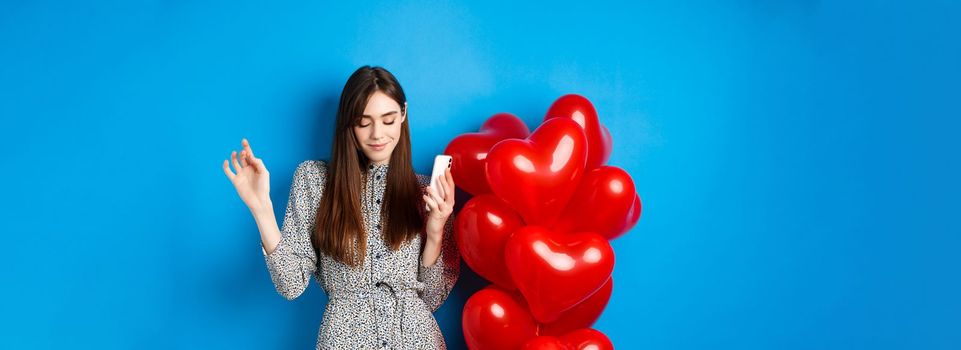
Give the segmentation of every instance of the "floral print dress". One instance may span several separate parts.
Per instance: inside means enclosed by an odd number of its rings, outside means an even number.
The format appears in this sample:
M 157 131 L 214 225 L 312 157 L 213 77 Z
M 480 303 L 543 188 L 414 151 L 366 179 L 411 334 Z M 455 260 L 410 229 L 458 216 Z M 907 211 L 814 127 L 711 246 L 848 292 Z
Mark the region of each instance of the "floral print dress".
M 364 186 L 361 200 L 365 228 L 370 234 L 367 240 L 367 254 L 361 266 L 350 267 L 321 253 L 321 269 L 316 268 L 317 255 L 310 242 L 310 236 L 315 226 L 316 216 L 327 175 L 327 162 L 320 160 L 307 160 L 298 165 L 295 171 L 286 211 L 281 229 L 282 238 L 275 250 L 269 254 L 262 249 L 269 273 L 278 293 L 291 301 L 296 298 L 307 288 L 311 275 L 319 282 L 329 298 L 317 338 L 316 349 L 446 349 L 444 338 L 432 314 L 446 299 L 459 275 L 460 256 L 452 236 L 454 215 L 450 216 L 445 225 L 440 255 L 435 263 L 428 267 L 421 265 L 423 233 L 402 245 L 398 251 L 391 251 L 381 236 L 381 207 L 389 164 L 372 164 L 364 173 Z M 429 176 L 416 174 L 424 194 L 429 183 Z

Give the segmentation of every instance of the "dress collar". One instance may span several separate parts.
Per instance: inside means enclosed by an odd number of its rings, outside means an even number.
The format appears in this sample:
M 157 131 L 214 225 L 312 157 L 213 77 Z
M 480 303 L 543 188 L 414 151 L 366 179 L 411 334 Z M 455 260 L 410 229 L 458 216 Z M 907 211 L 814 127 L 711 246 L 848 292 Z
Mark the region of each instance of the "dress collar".
M 386 177 L 387 171 L 389 167 L 389 163 L 385 164 L 374 164 L 372 163 L 368 165 L 368 169 L 370 173 L 377 175 L 381 175 L 381 179 L 384 179 Z

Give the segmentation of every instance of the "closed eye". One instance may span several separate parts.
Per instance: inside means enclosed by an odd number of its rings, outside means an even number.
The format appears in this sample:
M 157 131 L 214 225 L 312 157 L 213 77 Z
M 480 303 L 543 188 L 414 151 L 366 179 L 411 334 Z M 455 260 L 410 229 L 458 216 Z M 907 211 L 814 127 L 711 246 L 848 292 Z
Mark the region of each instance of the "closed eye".
M 359 128 L 364 128 L 371 125 L 370 123 L 366 124 L 360 124 L 365 119 L 372 120 L 373 118 L 367 115 L 362 115 L 360 119 L 357 122 L 356 126 L 361 127 Z M 384 117 L 395 117 L 399 113 L 396 111 L 391 111 L 381 115 L 382 120 L 387 119 Z M 396 118 L 391 118 L 389 122 L 384 122 L 384 125 L 393 125 Z

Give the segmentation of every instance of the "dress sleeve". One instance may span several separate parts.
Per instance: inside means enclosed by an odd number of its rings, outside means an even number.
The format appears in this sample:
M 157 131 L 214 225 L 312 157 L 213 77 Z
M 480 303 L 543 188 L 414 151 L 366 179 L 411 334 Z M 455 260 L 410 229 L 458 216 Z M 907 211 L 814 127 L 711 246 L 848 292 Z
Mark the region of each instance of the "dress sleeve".
M 323 185 L 324 166 L 316 161 L 307 160 L 301 163 L 295 171 L 290 191 L 289 198 L 281 230 L 281 239 L 274 251 L 268 254 L 262 245 L 262 250 L 269 273 L 277 291 L 288 300 L 292 300 L 301 295 L 308 285 L 310 278 L 317 269 L 316 264 L 317 258 L 310 240 L 310 236 L 314 227 L 316 204 L 319 203 L 320 191 L 314 180 L 319 179 Z
M 430 266 L 424 266 L 421 259 L 418 259 L 419 273 L 419 279 L 425 283 L 425 289 L 422 295 L 422 298 L 432 312 L 436 311 L 444 302 L 452 289 L 458 278 L 460 270 L 460 255 L 455 241 L 453 235 L 453 226 L 455 215 L 452 213 L 445 224 L 440 254 L 434 264 Z

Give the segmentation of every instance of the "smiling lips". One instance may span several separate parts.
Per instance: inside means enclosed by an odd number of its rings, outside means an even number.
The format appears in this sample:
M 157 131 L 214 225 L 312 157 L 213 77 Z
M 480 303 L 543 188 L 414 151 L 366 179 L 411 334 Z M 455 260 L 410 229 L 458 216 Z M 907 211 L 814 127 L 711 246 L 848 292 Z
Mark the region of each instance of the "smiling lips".
M 376 150 L 382 150 L 386 147 L 386 143 L 382 144 L 370 144 L 371 147 Z

